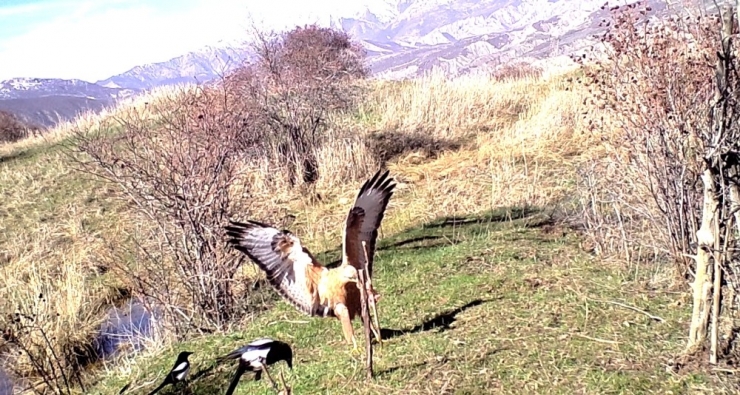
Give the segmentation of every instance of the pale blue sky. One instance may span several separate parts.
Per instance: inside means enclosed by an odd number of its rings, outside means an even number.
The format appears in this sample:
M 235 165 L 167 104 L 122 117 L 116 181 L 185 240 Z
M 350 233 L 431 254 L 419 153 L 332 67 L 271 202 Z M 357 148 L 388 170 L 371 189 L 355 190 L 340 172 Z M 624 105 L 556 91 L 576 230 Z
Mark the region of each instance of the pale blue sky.
M 137 65 L 167 60 L 203 46 L 215 44 L 220 41 L 245 40 L 250 17 L 262 25 L 280 29 L 310 22 L 326 23 L 329 15 L 348 15 L 377 0 L 0 0 L 0 80 L 17 77 L 60 78 L 76 78 L 92 81 L 100 80 L 125 71 Z

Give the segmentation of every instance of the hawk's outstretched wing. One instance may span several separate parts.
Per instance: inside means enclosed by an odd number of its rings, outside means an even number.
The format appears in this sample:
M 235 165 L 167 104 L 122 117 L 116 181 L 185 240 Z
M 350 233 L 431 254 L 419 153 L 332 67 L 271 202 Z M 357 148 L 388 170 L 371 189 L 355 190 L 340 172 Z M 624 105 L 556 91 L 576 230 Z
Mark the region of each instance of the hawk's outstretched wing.
M 372 277 L 373 262 L 378 231 L 383 216 L 396 184 L 388 177 L 389 171 L 382 173 L 378 171 L 374 176 L 363 184 L 356 198 L 354 206 L 350 210 L 347 217 L 344 230 L 343 249 L 344 259 L 348 260 L 350 264 L 356 266 L 358 270 L 364 268 L 367 264 L 368 274 Z M 366 244 L 367 254 L 367 263 L 362 244 L 363 240 Z
M 299 238 L 288 231 L 282 231 L 268 225 L 254 221 L 249 221 L 245 223 L 230 221 L 231 225 L 225 227 L 226 233 L 230 238 L 226 241 L 237 250 L 245 254 L 265 272 L 270 283 L 279 293 L 299 310 L 311 316 L 330 316 L 334 314 L 327 306 L 320 303 L 317 286 L 320 273 L 324 268 L 316 262 L 308 250 L 301 245 Z

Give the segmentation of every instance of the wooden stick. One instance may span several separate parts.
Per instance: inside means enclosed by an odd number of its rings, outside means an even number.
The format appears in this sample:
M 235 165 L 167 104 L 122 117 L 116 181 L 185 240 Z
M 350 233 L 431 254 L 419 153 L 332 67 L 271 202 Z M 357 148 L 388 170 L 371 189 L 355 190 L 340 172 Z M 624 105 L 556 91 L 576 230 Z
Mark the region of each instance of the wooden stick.
M 262 364 L 262 369 L 266 374 L 268 378 L 271 383 L 272 387 L 277 391 L 278 391 L 278 389 L 277 385 L 273 379 L 272 378 L 267 368 L 266 362 L 264 360 Z
M 721 305 L 721 286 L 723 273 L 722 268 L 728 253 L 728 244 L 731 234 L 733 216 L 729 216 L 728 221 L 726 225 L 724 239 L 724 244 L 721 251 L 719 249 L 719 221 L 715 221 L 716 247 L 715 251 L 714 268 L 713 302 L 711 316 L 712 325 L 710 335 L 710 364 L 716 365 L 718 356 L 719 317 Z
M 379 319 L 376 302 L 374 296 L 369 304 L 369 308 L 372 313 L 374 324 L 371 328 L 379 344 L 382 348 L 382 342 L 381 329 L 379 323 Z M 367 268 L 367 264 L 369 260 L 366 243 L 365 241 L 362 241 L 363 249 L 366 261 L 366 265 L 362 270 L 365 272 L 366 290 L 372 289 L 372 281 Z M 370 300 L 369 296 L 367 300 Z
M 367 294 L 365 286 L 365 270 L 358 271 L 359 279 L 359 284 L 361 304 L 361 313 L 364 329 L 366 352 L 366 359 L 367 379 L 373 379 L 373 366 L 372 368 L 373 360 L 371 338 L 370 320 L 367 299 Z
M 283 374 L 283 373 L 282 369 L 279 373 L 279 377 L 283 388 L 282 394 L 286 395 L 290 395 L 292 393 L 292 389 L 286 385 Z
M 379 320 L 378 316 L 377 307 L 374 296 L 373 296 L 372 300 L 368 295 L 369 307 L 368 305 L 371 314 L 372 312 L 373 324 L 371 327 L 375 336 L 378 341 L 378 344 L 382 347 L 383 344 L 381 335 L 380 330 Z M 366 276 L 368 287 L 368 289 L 372 289 L 372 284 L 371 279 L 368 273 L 366 268 Z
M 587 298 L 593 301 L 611 304 L 625 308 L 648 316 L 650 319 L 661 322 L 665 322 L 665 319 L 658 316 L 653 315 L 645 311 L 635 307 L 622 303 L 614 301 L 594 299 L 592 298 Z

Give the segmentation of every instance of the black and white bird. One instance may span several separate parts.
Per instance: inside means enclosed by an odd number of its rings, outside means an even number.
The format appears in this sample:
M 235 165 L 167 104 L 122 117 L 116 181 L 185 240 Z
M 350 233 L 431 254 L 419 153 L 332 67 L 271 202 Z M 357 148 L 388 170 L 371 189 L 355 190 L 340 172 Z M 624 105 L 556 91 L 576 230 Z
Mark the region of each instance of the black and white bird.
M 164 387 L 169 384 L 174 385 L 181 382 L 185 380 L 190 369 L 190 364 L 187 358 L 194 352 L 184 351 L 180 352 L 174 365 L 164 380 L 159 386 L 149 393 L 149 395 L 153 395 L 159 391 Z
M 239 359 L 239 363 L 235 375 L 226 391 L 226 395 L 232 395 L 241 377 L 245 372 L 250 371 L 255 372 L 255 381 L 260 380 L 263 371 L 266 373 L 273 387 L 278 388 L 267 369 L 267 366 L 275 364 L 281 360 L 285 361 L 288 367 L 292 370 L 293 354 L 291 346 L 287 343 L 269 338 L 261 338 L 255 340 L 244 346 L 231 352 L 216 361 L 221 362 L 230 359 Z

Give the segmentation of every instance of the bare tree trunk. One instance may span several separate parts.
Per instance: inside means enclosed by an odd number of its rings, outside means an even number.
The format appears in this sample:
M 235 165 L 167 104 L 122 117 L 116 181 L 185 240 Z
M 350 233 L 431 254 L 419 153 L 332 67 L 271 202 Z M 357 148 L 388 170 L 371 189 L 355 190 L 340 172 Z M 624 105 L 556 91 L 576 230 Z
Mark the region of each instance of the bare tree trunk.
M 703 183 L 703 207 L 701 225 L 697 233 L 698 245 L 696 257 L 696 268 L 695 279 L 692 285 L 693 293 L 693 309 L 687 348 L 690 352 L 696 351 L 696 348 L 700 347 L 706 339 L 710 308 L 710 294 L 712 287 L 710 268 L 710 260 L 714 246 L 715 237 L 713 224 L 715 220 L 718 203 L 716 196 L 716 187 L 710 168 L 705 163 L 705 168 L 701 176 Z

